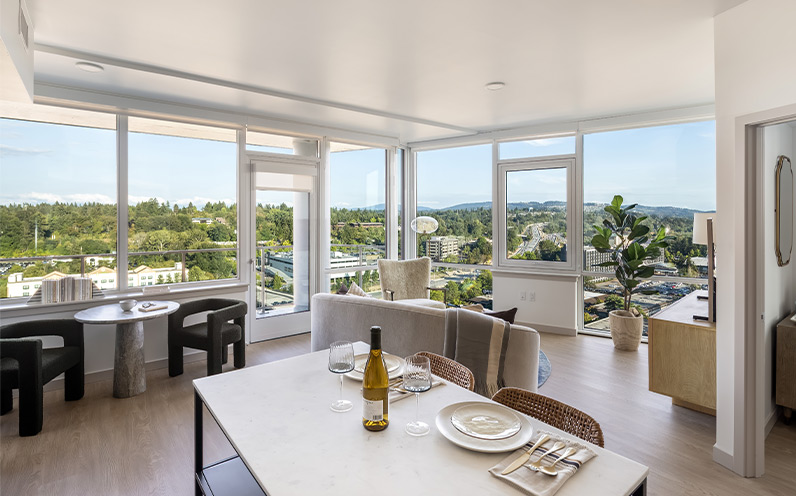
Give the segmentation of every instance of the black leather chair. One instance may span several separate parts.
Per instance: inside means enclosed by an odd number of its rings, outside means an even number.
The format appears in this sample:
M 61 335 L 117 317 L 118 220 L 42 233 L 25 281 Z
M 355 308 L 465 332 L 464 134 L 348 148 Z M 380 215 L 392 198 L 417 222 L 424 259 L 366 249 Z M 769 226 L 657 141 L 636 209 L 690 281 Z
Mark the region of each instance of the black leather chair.
M 247 303 L 232 299 L 210 298 L 182 303 L 179 309 L 169 316 L 168 333 L 169 365 L 169 375 L 173 377 L 183 373 L 183 346 L 207 351 L 207 376 L 221 373 L 223 364 L 227 362 L 227 345 L 234 344 L 234 367 L 239 368 L 245 367 L 245 316 L 247 312 Z M 187 316 L 196 314 L 209 311 L 206 322 L 185 326 L 184 321 Z
M 84 394 L 84 355 L 83 324 L 71 319 L 58 319 L 21 322 L 0 326 L 0 414 L 4 415 L 13 409 L 13 389 L 19 389 L 19 436 L 32 436 L 38 434 L 43 428 L 43 385 L 65 372 L 65 401 L 80 400 Z M 43 349 L 41 340 L 30 338 L 43 336 L 62 336 L 64 343 L 63 347 Z

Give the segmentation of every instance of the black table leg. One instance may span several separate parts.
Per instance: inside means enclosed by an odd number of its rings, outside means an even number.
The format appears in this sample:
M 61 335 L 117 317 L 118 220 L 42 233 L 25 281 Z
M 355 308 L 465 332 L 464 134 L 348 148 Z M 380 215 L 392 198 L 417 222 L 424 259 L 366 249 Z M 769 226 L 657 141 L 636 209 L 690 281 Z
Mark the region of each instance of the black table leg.
M 203 403 L 197 391 L 195 389 L 194 414 L 195 468 L 195 496 L 203 496 L 203 492 L 196 474 L 202 473 L 203 467 Z
M 645 478 L 639 486 L 632 492 L 630 496 L 646 496 L 647 494 L 647 479 Z

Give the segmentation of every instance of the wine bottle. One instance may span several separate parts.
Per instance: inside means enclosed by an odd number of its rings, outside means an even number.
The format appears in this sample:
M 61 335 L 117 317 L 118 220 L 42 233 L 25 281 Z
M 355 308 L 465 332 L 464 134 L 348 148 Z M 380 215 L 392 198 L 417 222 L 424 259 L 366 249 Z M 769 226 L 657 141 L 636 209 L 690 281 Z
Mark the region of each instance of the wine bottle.
M 381 349 L 381 328 L 374 325 L 371 329 L 371 348 L 364 372 L 363 383 L 363 426 L 369 431 L 380 431 L 386 429 L 389 423 L 388 410 L 388 384 L 389 380 Z

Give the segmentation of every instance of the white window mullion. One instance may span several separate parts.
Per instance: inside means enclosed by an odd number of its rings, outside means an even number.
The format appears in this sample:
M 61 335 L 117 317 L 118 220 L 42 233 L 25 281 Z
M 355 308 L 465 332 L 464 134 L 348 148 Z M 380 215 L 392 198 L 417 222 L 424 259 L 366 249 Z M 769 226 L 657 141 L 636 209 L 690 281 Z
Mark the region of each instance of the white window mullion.
M 128 230 L 129 220 L 128 197 L 128 117 L 124 115 L 117 115 L 117 236 L 117 274 L 118 290 L 124 293 L 128 288 Z
M 412 221 L 417 215 L 417 169 L 416 152 L 409 148 L 405 151 L 404 177 L 403 186 L 405 193 L 403 207 L 403 223 L 404 227 L 410 226 Z M 411 228 L 403 229 L 403 236 L 404 248 L 403 246 L 404 259 L 412 259 L 417 257 L 416 233 Z
M 397 183 L 397 169 L 396 161 L 397 151 L 395 147 L 391 147 L 386 150 L 386 169 L 385 216 L 385 250 L 387 259 L 398 259 L 398 220 L 397 203 L 400 193 L 396 191 Z

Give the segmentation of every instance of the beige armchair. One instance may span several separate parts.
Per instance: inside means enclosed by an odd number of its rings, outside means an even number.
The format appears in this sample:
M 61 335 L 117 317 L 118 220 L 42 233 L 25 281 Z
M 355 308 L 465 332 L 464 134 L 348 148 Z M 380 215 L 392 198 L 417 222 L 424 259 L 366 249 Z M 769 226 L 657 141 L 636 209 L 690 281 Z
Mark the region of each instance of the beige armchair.
M 430 299 L 430 282 L 431 260 L 427 257 L 401 261 L 378 259 L 378 268 L 383 298 L 390 301 L 426 299 Z M 443 292 L 443 303 L 447 303 L 447 288 L 432 288 Z

